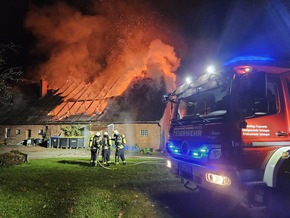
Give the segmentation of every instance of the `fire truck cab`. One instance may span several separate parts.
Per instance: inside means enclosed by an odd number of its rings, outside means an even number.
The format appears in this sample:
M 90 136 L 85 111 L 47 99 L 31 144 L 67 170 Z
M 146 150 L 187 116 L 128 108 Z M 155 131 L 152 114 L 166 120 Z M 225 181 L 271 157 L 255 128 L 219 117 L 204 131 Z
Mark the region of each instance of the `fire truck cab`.
M 289 134 L 290 128 L 290 66 L 268 58 L 249 58 L 236 58 L 225 64 L 221 71 L 203 75 L 193 82 L 183 84 L 174 91 L 163 96 L 163 101 L 173 105 L 172 116 L 169 131 L 169 137 L 166 147 L 168 153 L 167 166 L 170 172 L 181 178 L 187 188 L 192 186 L 237 198 L 245 204 L 258 206 L 266 204 L 266 189 L 278 189 L 289 191 L 290 187 L 290 138 Z

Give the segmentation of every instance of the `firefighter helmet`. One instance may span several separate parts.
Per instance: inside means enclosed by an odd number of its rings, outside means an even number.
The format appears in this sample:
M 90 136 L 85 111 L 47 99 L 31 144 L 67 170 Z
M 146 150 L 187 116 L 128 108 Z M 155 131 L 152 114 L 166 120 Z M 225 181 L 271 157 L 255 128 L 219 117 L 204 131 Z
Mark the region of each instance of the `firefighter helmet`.
M 108 134 L 108 132 L 104 132 L 104 135 L 107 136 Z
M 100 132 L 98 132 L 94 135 L 98 137 L 100 136 Z
M 116 130 L 115 129 L 113 133 L 116 135 L 119 135 L 119 132 Z

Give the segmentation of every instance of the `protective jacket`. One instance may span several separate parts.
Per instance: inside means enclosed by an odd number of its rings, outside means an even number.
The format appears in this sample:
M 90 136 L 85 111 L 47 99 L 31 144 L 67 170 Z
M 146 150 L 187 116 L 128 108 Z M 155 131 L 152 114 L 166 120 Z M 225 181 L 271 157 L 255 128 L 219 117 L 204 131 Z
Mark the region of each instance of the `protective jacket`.
M 111 143 L 111 139 L 108 135 L 104 135 L 102 139 L 102 151 L 103 163 L 105 166 L 109 166 L 111 162 L 110 159 L 110 151 Z
M 102 144 L 102 141 L 100 137 L 96 136 L 94 136 L 93 142 L 93 146 L 98 147 L 96 148 L 100 148 Z
M 103 136 L 101 143 L 102 145 L 103 150 L 109 150 L 111 145 L 111 137 L 107 136 Z
M 96 150 L 96 152 L 99 148 L 100 149 L 102 142 L 101 144 L 101 140 L 100 137 L 96 136 L 94 136 L 91 148 L 92 150 Z
M 126 140 L 124 135 L 117 135 L 115 136 L 115 140 L 116 150 L 118 150 L 123 149 L 126 143 Z
M 116 148 L 115 157 L 115 161 L 116 165 L 119 164 L 119 158 L 121 158 L 121 159 L 124 165 L 125 164 L 126 164 L 125 156 L 124 151 L 124 147 L 126 143 L 126 140 L 124 135 L 117 134 L 119 135 L 115 135 L 114 139 Z
M 101 140 L 99 136 L 94 136 L 91 142 L 90 149 L 91 147 L 91 166 L 95 166 L 97 158 L 101 145 Z

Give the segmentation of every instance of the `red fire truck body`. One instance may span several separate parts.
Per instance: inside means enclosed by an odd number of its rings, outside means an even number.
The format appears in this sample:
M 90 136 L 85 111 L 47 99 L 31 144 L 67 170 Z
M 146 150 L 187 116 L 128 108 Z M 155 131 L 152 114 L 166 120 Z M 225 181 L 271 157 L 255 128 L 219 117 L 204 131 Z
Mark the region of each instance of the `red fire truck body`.
M 289 133 L 290 111 L 290 69 L 273 60 L 262 60 L 241 60 L 228 64 L 222 72 L 202 76 L 194 82 L 182 85 L 173 92 L 163 96 L 164 101 L 169 101 L 173 106 L 172 116 L 166 148 L 168 153 L 167 165 L 170 172 L 181 178 L 187 188 L 192 183 L 197 187 L 214 192 L 224 194 L 238 198 L 243 202 L 262 206 L 265 202 L 265 190 L 272 188 L 290 188 L 290 143 Z

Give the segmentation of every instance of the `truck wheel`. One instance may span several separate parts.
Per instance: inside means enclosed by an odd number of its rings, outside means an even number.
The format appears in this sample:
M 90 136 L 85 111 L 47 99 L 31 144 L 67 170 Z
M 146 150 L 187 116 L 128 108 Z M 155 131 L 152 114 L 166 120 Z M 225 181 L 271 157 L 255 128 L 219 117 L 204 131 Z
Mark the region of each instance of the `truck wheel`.
M 269 199 L 269 195 L 266 184 L 259 184 L 251 186 L 249 190 L 248 191 L 248 206 L 251 208 L 266 208 L 267 203 Z
M 277 185 L 276 183 L 277 190 L 281 191 L 285 193 L 287 192 L 289 196 L 290 192 L 290 185 L 289 187 L 290 181 L 290 159 L 288 159 L 284 161 L 280 168 L 278 172 L 277 181 Z
M 238 204 L 239 206 L 239 202 L 232 198 L 223 194 L 211 191 L 206 189 L 202 187 L 198 187 L 199 191 L 200 191 L 201 195 L 203 195 L 206 200 L 207 207 L 211 209 L 210 213 L 211 217 L 227 217 L 228 213 L 232 211 Z
M 271 198 L 269 198 L 268 207 L 268 214 L 275 215 L 276 217 L 278 213 L 280 218 L 281 217 L 290 217 L 290 211 L 286 209 L 284 209 L 289 207 L 290 197 L 290 185 L 289 187 L 290 181 L 290 159 L 288 159 L 284 161 L 284 162 L 281 166 L 278 172 L 276 183 L 276 187 L 271 189 L 270 191 L 271 191 L 269 195 Z
M 285 218 L 290 217 L 290 212 L 286 208 L 290 207 L 289 206 L 290 199 L 289 194 L 285 193 L 277 188 L 269 188 L 268 191 L 268 199 L 266 212 L 269 218 L 270 217 L 278 217 Z

